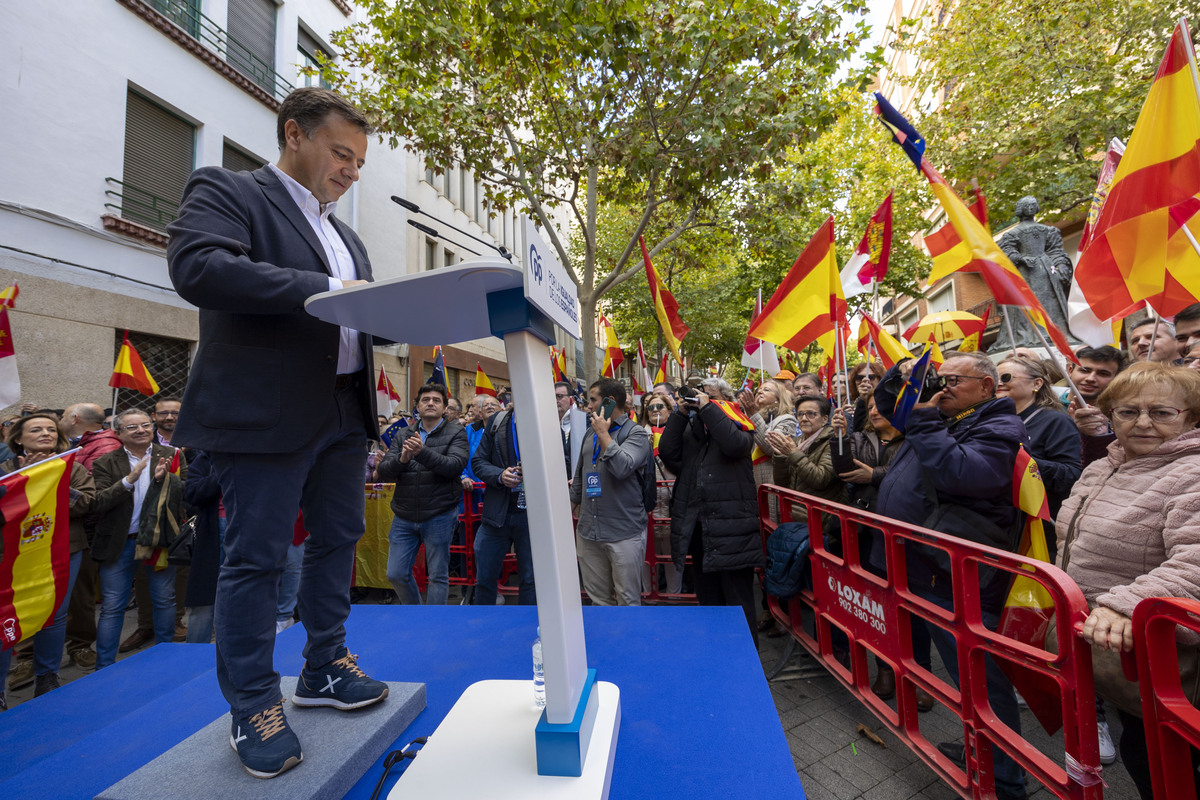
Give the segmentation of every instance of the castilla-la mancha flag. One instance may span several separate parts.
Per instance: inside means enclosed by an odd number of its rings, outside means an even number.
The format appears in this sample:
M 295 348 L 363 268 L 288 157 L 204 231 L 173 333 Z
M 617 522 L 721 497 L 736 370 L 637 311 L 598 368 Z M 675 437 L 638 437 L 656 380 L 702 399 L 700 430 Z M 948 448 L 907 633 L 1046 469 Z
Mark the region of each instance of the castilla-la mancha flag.
M 48 459 L 9 474 L 0 479 L 0 513 L 3 517 L 3 554 L 0 558 L 0 649 L 8 649 L 30 637 L 50 622 L 66 597 L 70 568 L 68 516 L 69 512 L 69 485 L 75 450 L 52 459 Z
M 19 289 L 15 283 L 0 292 L 0 406 L 10 406 L 18 404 L 21 398 L 20 383 L 11 328 L 8 315 L 8 309 L 13 308 Z

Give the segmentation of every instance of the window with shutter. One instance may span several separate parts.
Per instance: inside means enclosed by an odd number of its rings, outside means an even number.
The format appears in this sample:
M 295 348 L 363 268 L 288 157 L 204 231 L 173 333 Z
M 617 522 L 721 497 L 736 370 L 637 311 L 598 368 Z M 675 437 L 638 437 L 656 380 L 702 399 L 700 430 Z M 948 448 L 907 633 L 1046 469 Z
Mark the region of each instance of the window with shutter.
M 264 161 L 240 148 L 227 140 L 223 143 L 222 166 L 226 169 L 237 171 L 253 171 L 265 165 Z
M 298 48 L 300 56 L 299 62 L 301 67 L 319 70 L 320 66 L 319 56 L 327 60 L 332 60 L 330 53 L 310 34 L 303 27 L 298 27 Z M 319 74 L 313 75 L 300 74 L 301 86 L 319 86 L 327 89 L 332 88 L 328 81 L 321 78 Z
M 185 185 L 194 167 L 195 149 L 195 126 L 135 92 L 129 91 L 127 97 L 127 111 L 123 175 L 120 196 L 121 217 L 140 222 L 159 230 L 165 230 L 166 224 L 175 218 Z
M 265 89 L 273 94 L 275 85 L 274 63 L 277 8 L 273 0 L 230 0 L 228 7 L 227 33 L 228 38 L 226 59 Z

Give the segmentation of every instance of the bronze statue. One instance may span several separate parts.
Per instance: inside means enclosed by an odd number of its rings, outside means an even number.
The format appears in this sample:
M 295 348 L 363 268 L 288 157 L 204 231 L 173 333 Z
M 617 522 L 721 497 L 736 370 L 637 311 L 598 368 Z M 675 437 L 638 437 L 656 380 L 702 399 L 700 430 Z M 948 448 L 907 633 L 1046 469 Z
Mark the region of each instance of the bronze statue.
M 1036 222 L 1034 217 L 1040 208 L 1035 197 L 1027 196 L 1020 199 L 1015 206 L 1019 223 L 1003 234 L 998 241 L 999 246 L 1017 268 L 1043 306 L 1050 320 L 1065 334 L 1072 345 L 1081 343 L 1070 333 L 1068 325 L 1067 302 L 1073 271 L 1072 258 L 1063 250 L 1061 233 L 1056 228 Z M 1043 347 L 1043 341 L 1034 330 L 1026 314 L 1020 307 L 1003 306 L 1002 310 L 1010 322 L 1015 342 L 1010 341 L 1008 325 L 1002 325 L 990 352 L 1008 351 L 1015 347 Z

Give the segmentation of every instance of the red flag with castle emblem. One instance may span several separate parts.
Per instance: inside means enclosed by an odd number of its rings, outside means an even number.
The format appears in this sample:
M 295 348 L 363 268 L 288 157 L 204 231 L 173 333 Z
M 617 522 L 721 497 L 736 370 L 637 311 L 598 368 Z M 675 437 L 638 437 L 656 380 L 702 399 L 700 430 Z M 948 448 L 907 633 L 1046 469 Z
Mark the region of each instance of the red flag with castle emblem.
M 66 597 L 70 568 L 68 516 L 69 512 L 69 485 L 75 450 L 43 461 L 0 478 L 0 513 L 3 517 L 3 555 L 0 559 L 0 649 L 8 649 L 30 637 L 50 622 Z

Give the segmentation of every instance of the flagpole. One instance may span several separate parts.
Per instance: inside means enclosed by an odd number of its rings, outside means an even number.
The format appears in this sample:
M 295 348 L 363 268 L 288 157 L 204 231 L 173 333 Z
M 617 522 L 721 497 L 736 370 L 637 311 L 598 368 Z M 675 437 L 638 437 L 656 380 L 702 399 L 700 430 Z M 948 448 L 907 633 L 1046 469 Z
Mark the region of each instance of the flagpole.
M 114 419 L 117 413 L 117 409 L 118 387 L 113 387 L 112 417 L 113 415 Z
M 1010 356 L 1016 357 L 1015 337 L 1012 326 L 1009 312 L 1006 309 L 1003 313 L 1007 329 L 1010 339 Z M 1032 324 L 1035 329 L 1037 329 L 1037 324 Z M 982 333 L 981 335 L 981 345 L 982 343 Z M 1046 340 L 1042 337 L 1044 342 Z
M 1056 366 L 1059 365 L 1057 350 L 1051 346 L 1038 325 L 1026 309 L 1025 312 L 1032 327 L 1046 349 L 1050 358 L 1053 359 Z M 1060 367 L 1064 374 L 1070 388 L 1083 409 L 1089 407 L 1087 402 L 1070 376 L 1069 364 L 1064 363 Z M 1153 347 L 1153 338 L 1152 343 L 1151 347 Z

